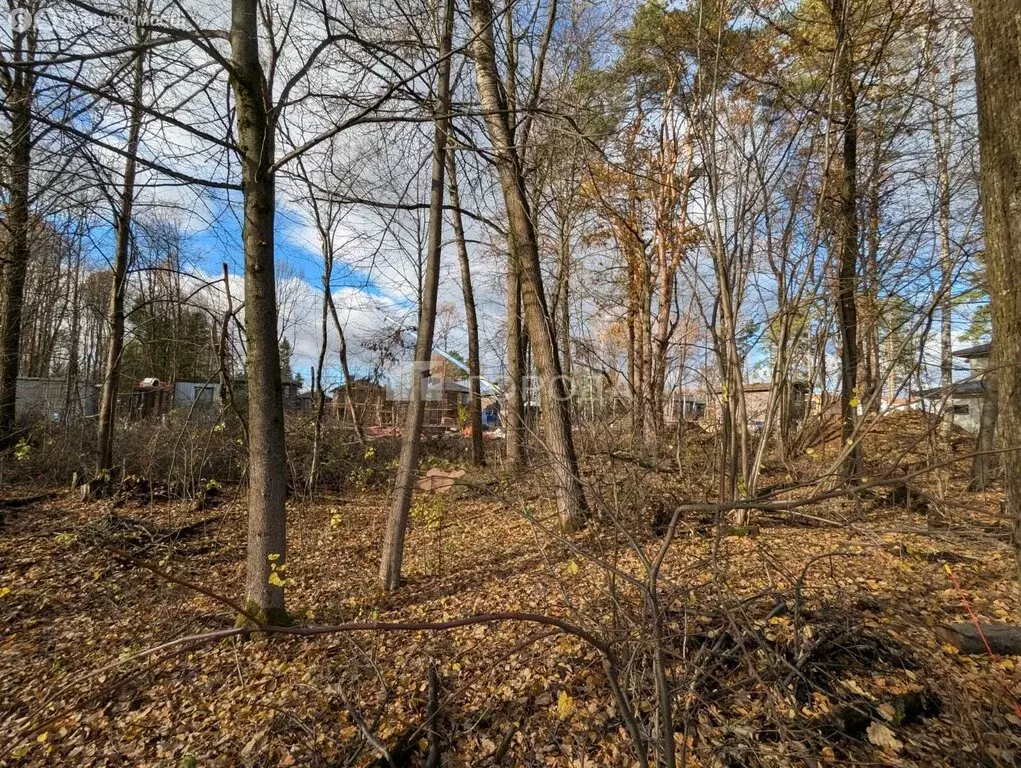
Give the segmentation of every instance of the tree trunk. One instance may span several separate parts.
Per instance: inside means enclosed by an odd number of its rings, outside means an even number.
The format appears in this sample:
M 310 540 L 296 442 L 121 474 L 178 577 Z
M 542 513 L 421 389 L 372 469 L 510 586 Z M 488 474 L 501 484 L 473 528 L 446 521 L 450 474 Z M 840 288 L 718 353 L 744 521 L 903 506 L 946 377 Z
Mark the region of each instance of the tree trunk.
M 286 620 L 281 572 L 286 560 L 286 465 L 282 383 L 277 328 L 274 256 L 275 182 L 273 166 L 275 151 L 275 130 L 270 109 L 271 97 L 259 57 L 258 0 L 233 0 L 230 38 L 232 71 L 231 84 L 235 95 L 238 149 L 240 157 L 244 203 L 243 239 L 245 263 L 245 326 L 247 349 L 246 377 L 249 441 L 249 514 L 246 589 L 246 608 L 272 624 Z
M 980 624 L 981 632 L 973 623 L 961 623 L 937 628 L 937 637 L 959 649 L 962 654 L 983 655 L 991 652 L 997 655 L 1021 655 L 1021 626 Z
M 526 463 L 526 431 L 524 419 L 524 343 L 521 318 L 521 300 L 520 271 L 512 249 L 507 260 L 506 336 L 508 377 L 509 382 L 504 393 L 501 420 L 505 433 L 505 459 L 508 470 L 514 471 L 523 467 Z
M 77 241 L 74 247 L 74 269 L 71 277 L 72 293 L 70 303 L 71 308 L 68 359 L 65 375 L 65 402 L 61 422 L 65 426 L 83 415 L 79 384 L 79 370 L 81 311 L 80 293 L 82 284 L 81 277 L 81 252 Z
M 395 591 L 400 585 L 404 540 L 418 466 L 422 424 L 424 416 L 424 389 L 427 385 L 434 332 L 442 243 L 445 162 L 449 123 L 449 95 L 450 61 L 454 12 L 453 0 L 445 0 L 443 33 L 440 41 L 437 90 L 434 108 L 435 135 L 432 163 L 432 179 L 428 226 L 427 257 L 415 352 L 415 364 L 392 505 L 388 517 L 379 573 L 381 589 Z
M 850 479 L 859 473 L 861 466 L 861 454 L 858 442 L 848 445 L 855 431 L 859 399 L 857 391 L 858 373 L 857 307 L 855 297 L 858 254 L 857 191 L 857 116 L 853 64 L 853 45 L 850 34 L 848 0 L 831 0 L 830 11 L 837 33 L 838 60 L 837 67 L 838 86 L 841 92 L 842 124 L 842 160 L 838 220 L 835 236 L 838 259 L 838 319 L 841 341 L 841 407 L 842 435 L 847 453 L 843 466 L 844 477 Z
M 556 285 L 556 293 L 554 301 L 554 313 L 556 317 L 556 334 L 558 338 L 558 345 L 561 353 L 563 373 L 569 382 L 573 382 L 573 366 L 571 344 L 570 321 L 570 314 L 571 247 L 568 225 L 561 222 L 559 229 L 559 273 Z
M 345 403 L 351 417 L 354 430 L 359 444 L 364 446 L 366 442 L 364 433 L 359 416 L 356 411 L 351 393 L 352 378 L 348 364 L 346 338 L 332 295 L 332 291 L 327 291 L 327 299 L 334 324 L 338 334 L 338 356 L 344 378 Z
M 558 511 L 562 528 L 572 531 L 585 523 L 586 507 L 572 438 L 568 394 L 562 375 L 552 319 L 545 298 L 536 239 L 525 187 L 523 171 L 508 118 L 506 99 L 498 75 L 492 26 L 493 14 L 491 0 L 470 0 L 471 21 L 475 37 L 472 43 L 479 94 L 498 172 L 507 214 L 511 246 L 520 269 L 524 316 L 540 387 L 544 435 L 553 470 Z
M 20 359 L 21 317 L 29 255 L 28 235 L 30 214 L 29 203 L 31 153 L 32 144 L 31 129 L 32 89 L 33 75 L 28 68 L 19 67 L 14 69 L 12 79 L 6 93 L 10 124 L 10 141 L 8 177 L 9 193 L 7 224 L 10 231 L 7 258 L 3 268 L 3 290 L 0 308 L 0 446 L 8 444 L 13 436 L 16 412 L 16 393 Z M 22 63 L 25 58 L 23 46 L 30 45 L 28 35 L 15 33 L 14 62 Z
M 453 153 L 448 153 L 447 161 L 448 184 L 452 209 L 452 221 L 460 269 L 468 336 L 468 355 L 470 402 L 470 419 L 472 458 L 472 464 L 483 467 L 485 463 L 482 430 L 479 330 L 470 266 L 460 208 L 460 201 L 456 170 L 456 163 Z
M 1014 449 L 1021 443 L 1021 314 L 1021 282 L 1017 278 L 1021 265 L 1021 32 L 1018 21 L 1021 11 L 1020 0 L 977 0 L 973 3 L 980 155 L 981 159 L 981 199 L 983 208 L 989 290 L 992 312 L 994 347 L 993 367 L 998 395 L 998 429 L 1003 447 Z M 1012 449 L 1004 454 L 1005 476 L 1005 512 L 1016 528 L 1021 519 L 1021 452 Z M 1021 543 L 1015 539 L 1015 556 L 1021 565 Z
M 951 213 L 950 151 L 953 144 L 953 120 L 956 80 L 956 36 L 951 46 L 952 62 L 944 93 L 940 93 L 939 68 L 933 60 L 933 34 L 935 30 L 935 18 L 926 39 L 924 57 L 926 67 L 931 70 L 929 93 L 931 102 L 930 124 L 933 138 L 936 170 L 936 200 L 938 213 L 940 288 L 943 294 L 939 302 L 940 324 L 940 385 L 945 396 L 949 396 L 953 383 L 953 285 L 956 277 L 952 246 Z M 950 454 L 952 450 L 953 411 L 941 415 L 940 431 L 941 451 Z M 946 470 L 940 476 L 941 485 L 946 486 Z M 944 112 L 949 116 L 945 121 L 940 114 Z
M 119 389 L 120 367 L 125 331 L 125 315 L 124 308 L 131 243 L 132 214 L 135 194 L 136 162 L 142 117 L 142 96 L 145 52 L 140 50 L 134 62 L 133 83 L 123 183 L 119 210 L 117 214 L 115 252 L 113 264 L 113 280 L 110 293 L 107 320 L 110 329 L 105 357 L 104 374 L 100 400 L 98 425 L 97 476 L 109 471 L 113 465 L 113 449 L 117 394 Z M 145 34 L 139 29 L 136 33 L 136 42 L 141 43 Z
M 313 499 L 317 480 L 322 438 L 322 425 L 326 402 L 323 384 L 322 371 L 325 361 L 328 339 L 329 311 L 333 260 L 328 253 L 329 246 L 324 240 L 324 267 L 322 281 L 324 294 L 321 307 L 320 328 L 320 346 L 318 351 L 317 364 L 314 370 L 311 383 L 314 396 L 315 408 L 313 444 L 312 456 L 307 487 L 310 499 Z

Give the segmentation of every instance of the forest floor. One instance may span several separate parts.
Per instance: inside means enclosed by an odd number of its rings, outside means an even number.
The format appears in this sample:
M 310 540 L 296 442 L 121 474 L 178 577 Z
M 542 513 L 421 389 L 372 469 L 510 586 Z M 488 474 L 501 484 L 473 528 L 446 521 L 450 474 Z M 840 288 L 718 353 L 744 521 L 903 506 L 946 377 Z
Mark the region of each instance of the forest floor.
M 429 666 L 438 672 L 438 730 L 444 765 L 629 766 L 634 754 L 594 648 L 548 627 L 506 620 L 445 631 L 372 631 L 309 637 L 274 636 L 179 644 L 140 659 L 135 654 L 177 638 L 233 626 L 236 617 L 221 602 L 144 568 L 141 562 L 235 600 L 244 585 L 245 505 L 226 488 L 219 503 L 201 511 L 186 502 L 145 503 L 131 498 L 83 503 L 63 492 L 0 515 L 0 765 L 317 766 L 365 765 L 380 758 L 380 745 L 411 766 L 425 759 Z M 677 688 L 677 752 L 687 765 L 1016 765 L 1021 754 L 1021 667 L 1013 659 L 963 655 L 937 637 L 937 626 L 968 620 L 965 600 L 983 621 L 1021 623 L 1005 521 L 996 517 L 996 496 L 965 493 L 955 488 L 950 522 L 934 528 L 925 513 L 879 503 L 828 502 L 803 510 L 814 518 L 759 514 L 747 531 L 686 521 L 662 568 L 671 619 L 669 673 Z M 640 613 L 612 573 L 641 573 L 635 547 L 655 553 L 656 535 L 626 536 L 619 525 L 596 524 L 567 540 L 548 535 L 543 495 L 511 504 L 489 493 L 466 493 L 416 507 L 407 544 L 405 587 L 390 596 L 378 592 L 375 579 L 386 495 L 364 492 L 289 506 L 288 606 L 299 627 L 357 621 L 432 622 L 497 611 L 520 611 L 560 617 L 631 649 L 625 676 L 641 722 L 653 723 L 655 710 L 634 625 Z M 925 711 L 902 711 L 916 691 Z M 16 488 L 6 496 L 27 496 L 41 489 Z

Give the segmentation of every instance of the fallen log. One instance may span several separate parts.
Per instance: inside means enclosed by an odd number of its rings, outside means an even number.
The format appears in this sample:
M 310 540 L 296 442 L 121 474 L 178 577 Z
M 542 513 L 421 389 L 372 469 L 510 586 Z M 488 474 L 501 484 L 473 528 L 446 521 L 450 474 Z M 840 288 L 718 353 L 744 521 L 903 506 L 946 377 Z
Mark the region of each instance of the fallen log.
M 952 625 L 947 625 L 937 628 L 937 634 L 941 640 L 950 644 L 964 654 L 982 654 L 988 652 L 983 638 L 988 642 L 989 650 L 998 655 L 1021 655 L 1021 626 L 981 624 L 981 636 L 974 623 L 960 623 Z
M 0 499 L 0 509 L 4 509 L 8 510 L 21 508 L 59 497 L 63 493 L 60 491 L 50 491 L 24 497 Z
M 44 501 L 50 500 L 60 496 L 61 492 L 56 491 L 43 493 L 25 497 L 16 498 L 0 499 L 0 527 L 3 527 L 6 521 L 5 512 L 14 512 Z

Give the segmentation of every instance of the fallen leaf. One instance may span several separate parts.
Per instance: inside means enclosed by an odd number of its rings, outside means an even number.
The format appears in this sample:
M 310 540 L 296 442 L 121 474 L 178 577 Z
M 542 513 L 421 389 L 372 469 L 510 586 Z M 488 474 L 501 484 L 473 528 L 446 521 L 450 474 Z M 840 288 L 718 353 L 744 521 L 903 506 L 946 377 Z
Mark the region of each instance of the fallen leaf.
M 867 737 L 870 743 L 883 749 L 896 753 L 903 749 L 904 745 L 901 741 L 897 739 L 893 731 L 885 725 L 876 721 L 872 721 L 867 730 Z

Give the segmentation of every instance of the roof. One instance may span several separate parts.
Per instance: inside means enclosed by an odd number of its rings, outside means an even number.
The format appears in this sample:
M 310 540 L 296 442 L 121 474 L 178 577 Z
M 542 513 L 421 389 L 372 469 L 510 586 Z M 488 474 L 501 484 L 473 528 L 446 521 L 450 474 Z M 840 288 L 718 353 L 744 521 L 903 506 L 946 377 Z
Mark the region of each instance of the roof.
M 985 387 L 984 382 L 980 379 L 971 379 L 960 382 L 954 383 L 949 390 L 952 397 L 979 397 L 984 395 L 985 391 Z M 922 391 L 922 397 L 931 399 L 944 396 L 945 392 L 942 386 Z
M 769 382 L 751 382 L 743 384 L 743 392 L 747 393 L 766 392 L 770 392 L 773 388 L 773 384 Z M 792 390 L 808 390 L 810 387 L 809 382 L 797 380 L 789 382 Z M 723 390 L 719 388 L 712 393 L 716 395 L 721 395 Z
M 285 386 L 301 386 L 301 383 L 295 378 L 282 375 L 281 378 L 281 383 Z M 231 377 L 232 382 L 240 384 L 246 383 L 246 374 L 244 373 Z M 201 382 L 192 382 L 196 384 Z
M 953 356 L 965 359 L 980 358 L 989 357 L 991 344 L 987 342 L 962 349 L 952 352 Z

